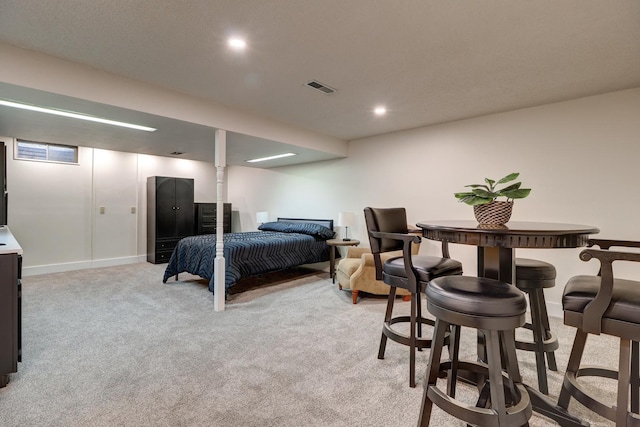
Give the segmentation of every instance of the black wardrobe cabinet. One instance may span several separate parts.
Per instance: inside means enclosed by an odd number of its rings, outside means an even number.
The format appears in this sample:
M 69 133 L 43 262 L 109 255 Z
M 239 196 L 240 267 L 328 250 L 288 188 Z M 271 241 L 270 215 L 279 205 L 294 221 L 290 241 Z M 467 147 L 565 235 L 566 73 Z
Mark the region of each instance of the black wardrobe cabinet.
M 180 239 L 187 236 L 193 235 L 194 223 L 194 180 L 189 178 L 180 178 L 153 176 L 147 178 L 147 261 L 155 264 L 159 263 L 168 262 L 173 250 Z

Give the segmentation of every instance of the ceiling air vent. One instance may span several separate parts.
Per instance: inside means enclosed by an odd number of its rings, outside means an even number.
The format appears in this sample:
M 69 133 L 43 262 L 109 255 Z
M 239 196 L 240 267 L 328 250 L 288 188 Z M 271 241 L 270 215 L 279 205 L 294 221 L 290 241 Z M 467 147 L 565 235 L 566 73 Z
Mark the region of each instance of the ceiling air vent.
M 312 80 L 308 82 L 305 85 L 309 87 L 317 90 L 323 93 L 328 95 L 333 94 L 337 90 L 315 80 Z

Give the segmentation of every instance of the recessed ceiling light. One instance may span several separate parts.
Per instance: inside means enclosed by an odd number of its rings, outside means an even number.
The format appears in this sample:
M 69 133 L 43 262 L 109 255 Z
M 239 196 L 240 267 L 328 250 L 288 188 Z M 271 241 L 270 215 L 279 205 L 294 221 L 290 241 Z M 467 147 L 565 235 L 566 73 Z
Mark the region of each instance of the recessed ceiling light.
M 281 154 L 267 157 L 259 158 L 249 160 L 245 161 L 251 163 L 256 162 L 260 162 L 270 160 L 287 157 L 293 156 L 297 155 L 294 153 L 285 153 Z
M 247 45 L 245 40 L 241 38 L 236 37 L 232 37 L 228 39 L 228 45 L 231 49 L 240 51 L 245 49 Z
M 81 113 L 63 110 L 41 107 L 29 104 L 0 99 L 0 105 L 20 109 L 43 113 L 94 122 L 128 128 L 150 132 L 156 131 L 157 129 L 149 127 L 123 122 L 102 118 Z
M 375 107 L 374 112 L 376 115 L 381 116 L 386 114 L 387 110 L 384 106 L 377 106 L 379 107 Z

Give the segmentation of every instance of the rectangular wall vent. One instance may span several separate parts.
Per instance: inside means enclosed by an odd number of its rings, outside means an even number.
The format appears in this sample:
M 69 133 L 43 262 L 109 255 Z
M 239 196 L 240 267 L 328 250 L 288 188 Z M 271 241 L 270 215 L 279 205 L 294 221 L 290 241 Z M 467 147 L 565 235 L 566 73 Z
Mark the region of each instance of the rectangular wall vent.
M 337 90 L 319 82 L 316 80 L 312 80 L 308 82 L 305 85 L 309 87 L 317 90 L 323 93 L 328 95 L 333 94 Z

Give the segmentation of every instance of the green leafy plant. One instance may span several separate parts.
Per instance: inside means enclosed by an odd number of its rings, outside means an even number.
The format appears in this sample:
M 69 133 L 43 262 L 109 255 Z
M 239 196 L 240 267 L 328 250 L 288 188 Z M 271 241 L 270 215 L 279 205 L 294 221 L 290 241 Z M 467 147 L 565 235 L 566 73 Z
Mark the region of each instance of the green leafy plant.
M 502 188 L 497 188 L 498 185 L 512 182 L 518 178 L 519 173 L 512 173 L 496 181 L 485 177 L 485 184 L 477 184 L 467 185 L 464 187 L 471 187 L 471 191 L 456 193 L 453 194 L 460 201 L 472 206 L 486 204 L 495 201 L 500 197 L 503 197 L 510 201 L 527 197 L 530 193 L 531 189 L 525 188 L 521 188 L 521 182 L 514 183 Z

